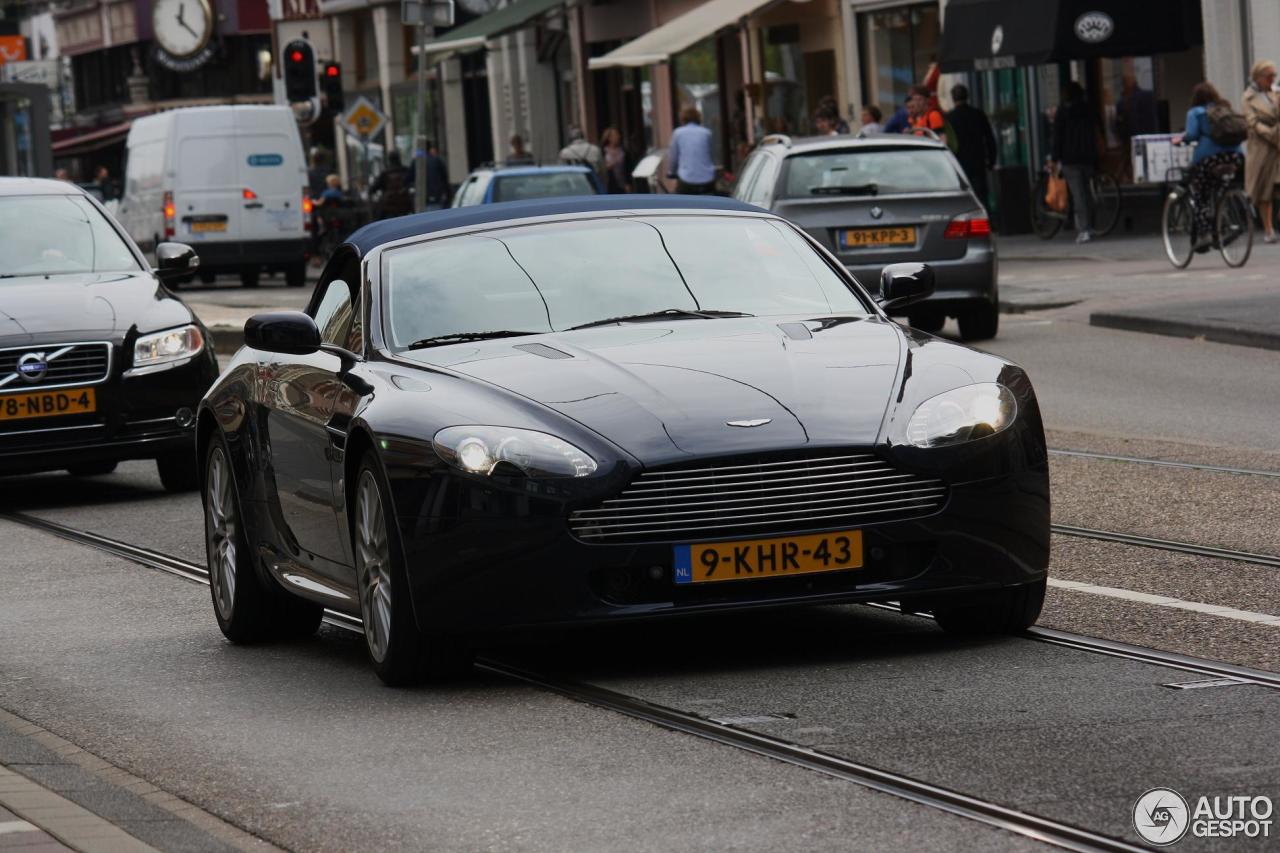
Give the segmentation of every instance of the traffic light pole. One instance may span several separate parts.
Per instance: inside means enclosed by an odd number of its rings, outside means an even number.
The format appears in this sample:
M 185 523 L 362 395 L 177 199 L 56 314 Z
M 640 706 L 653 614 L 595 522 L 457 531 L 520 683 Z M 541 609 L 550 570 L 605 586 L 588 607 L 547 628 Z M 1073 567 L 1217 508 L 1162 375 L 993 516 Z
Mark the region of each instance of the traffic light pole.
M 426 45 L 429 35 L 430 26 L 422 22 L 418 26 L 418 44 L 417 63 L 418 85 L 416 105 L 416 133 L 414 142 L 415 170 L 415 209 L 419 212 L 426 210 L 427 200 L 427 174 L 426 87 L 427 78 L 426 69 Z

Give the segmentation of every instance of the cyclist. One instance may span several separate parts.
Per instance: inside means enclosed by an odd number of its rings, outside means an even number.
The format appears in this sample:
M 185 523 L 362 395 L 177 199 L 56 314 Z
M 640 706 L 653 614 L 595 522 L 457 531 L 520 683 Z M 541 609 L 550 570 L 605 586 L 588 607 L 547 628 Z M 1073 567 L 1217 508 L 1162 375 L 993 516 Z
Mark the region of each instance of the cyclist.
M 1238 170 L 1243 164 L 1243 150 L 1240 143 L 1230 147 L 1214 141 L 1209 114 L 1209 110 L 1216 107 L 1229 109 L 1229 105 L 1219 94 L 1213 85 L 1206 81 L 1197 84 L 1192 88 L 1191 101 L 1192 105 L 1187 114 L 1184 134 L 1173 139 L 1174 144 L 1195 142 L 1196 146 L 1187 180 L 1194 209 L 1195 251 L 1199 253 L 1207 252 L 1214 244 L 1214 211 L 1212 201 L 1214 188 L 1219 180 L 1214 173 L 1216 167 L 1227 164 L 1235 164 Z

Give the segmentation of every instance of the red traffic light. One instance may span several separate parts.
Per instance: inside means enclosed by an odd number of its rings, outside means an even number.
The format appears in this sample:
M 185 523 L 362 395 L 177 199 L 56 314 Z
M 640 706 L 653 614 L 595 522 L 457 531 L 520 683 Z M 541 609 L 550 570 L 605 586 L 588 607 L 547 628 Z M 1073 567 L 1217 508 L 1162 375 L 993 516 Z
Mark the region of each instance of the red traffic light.
M 304 61 L 304 55 L 302 51 L 296 49 L 290 53 L 289 58 L 291 62 L 300 63 Z
M 340 70 L 338 65 L 331 63 L 326 65 L 325 70 L 325 76 L 331 78 L 336 78 L 340 76 Z

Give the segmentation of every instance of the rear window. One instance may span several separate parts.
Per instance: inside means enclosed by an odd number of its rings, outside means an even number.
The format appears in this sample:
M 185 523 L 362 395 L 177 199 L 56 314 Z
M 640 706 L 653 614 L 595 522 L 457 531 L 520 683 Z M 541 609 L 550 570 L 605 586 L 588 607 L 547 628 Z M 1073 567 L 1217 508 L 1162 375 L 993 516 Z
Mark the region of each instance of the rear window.
M 784 191 L 787 197 L 805 197 L 825 195 L 877 195 L 900 193 L 960 190 L 962 186 L 960 178 L 950 159 L 944 151 L 930 148 L 900 148 L 827 151 L 791 156 L 787 161 L 787 174 Z
M 597 194 L 586 173 L 576 172 L 500 176 L 496 177 L 493 198 L 495 202 L 510 201 L 565 196 L 575 196 Z

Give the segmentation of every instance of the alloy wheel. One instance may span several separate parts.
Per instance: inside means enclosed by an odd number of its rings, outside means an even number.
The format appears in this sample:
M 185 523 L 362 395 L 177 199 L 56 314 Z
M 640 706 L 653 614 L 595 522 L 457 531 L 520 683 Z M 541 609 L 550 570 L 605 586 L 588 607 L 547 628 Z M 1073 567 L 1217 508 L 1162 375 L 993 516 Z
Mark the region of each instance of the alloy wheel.
M 206 510 L 210 580 L 219 614 L 225 620 L 231 620 L 235 604 L 238 524 L 229 466 L 222 448 L 215 448 L 211 454 L 206 487 Z
M 367 643 L 373 660 L 380 663 L 386 659 L 391 637 L 392 596 L 389 541 L 380 491 L 372 472 L 366 469 L 361 472 L 356 495 L 356 557 L 361 609 Z

